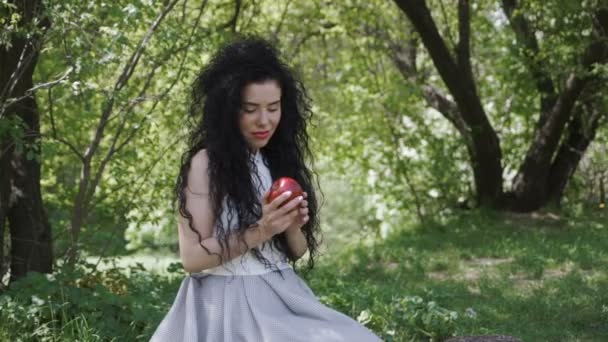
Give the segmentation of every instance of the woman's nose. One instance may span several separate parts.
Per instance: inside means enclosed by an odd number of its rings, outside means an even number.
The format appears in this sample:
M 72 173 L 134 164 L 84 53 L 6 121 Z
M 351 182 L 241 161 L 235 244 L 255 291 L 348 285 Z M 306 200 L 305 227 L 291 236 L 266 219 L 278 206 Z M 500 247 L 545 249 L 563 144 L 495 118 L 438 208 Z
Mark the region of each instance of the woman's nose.
M 261 111 L 260 109 L 260 114 L 258 117 L 258 122 L 260 125 L 264 125 L 268 123 L 269 121 L 269 114 L 267 110 L 263 109 Z

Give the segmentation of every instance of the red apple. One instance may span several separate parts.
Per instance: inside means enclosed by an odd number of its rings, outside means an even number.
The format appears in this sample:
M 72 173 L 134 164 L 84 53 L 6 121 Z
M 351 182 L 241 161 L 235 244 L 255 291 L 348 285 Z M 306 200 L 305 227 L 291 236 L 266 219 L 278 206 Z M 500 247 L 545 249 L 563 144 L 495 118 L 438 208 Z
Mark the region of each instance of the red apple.
M 281 177 L 272 184 L 268 198 L 269 203 L 273 201 L 277 197 L 286 191 L 291 191 L 292 195 L 285 201 L 284 201 L 282 205 L 287 203 L 291 200 L 299 196 L 303 196 L 303 191 L 301 187 L 297 182 L 297 181 L 291 178 L 287 177 Z

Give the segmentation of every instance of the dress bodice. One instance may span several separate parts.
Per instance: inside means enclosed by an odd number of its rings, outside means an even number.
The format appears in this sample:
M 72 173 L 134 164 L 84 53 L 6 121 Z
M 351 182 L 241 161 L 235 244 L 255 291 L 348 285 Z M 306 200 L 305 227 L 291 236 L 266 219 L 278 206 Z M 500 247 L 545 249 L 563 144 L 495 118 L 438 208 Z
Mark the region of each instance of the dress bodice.
M 283 269 L 291 267 L 285 255 L 273 247 L 269 241 L 261 245 L 259 249 L 262 254 L 273 266 L 269 268 L 256 258 L 251 250 L 247 253 L 221 265 L 210 269 L 203 270 L 202 273 L 207 273 L 225 275 L 244 275 L 263 274 L 277 269 Z M 263 195 L 269 190 L 272 185 L 272 176 L 261 152 L 259 151 L 255 154 L 251 154 L 251 169 L 250 174 L 252 179 L 252 183 L 261 203 Z M 222 223 L 223 227 L 238 227 L 238 218 L 235 210 L 227 205 L 226 199 L 223 200 L 223 210 L 220 219 Z

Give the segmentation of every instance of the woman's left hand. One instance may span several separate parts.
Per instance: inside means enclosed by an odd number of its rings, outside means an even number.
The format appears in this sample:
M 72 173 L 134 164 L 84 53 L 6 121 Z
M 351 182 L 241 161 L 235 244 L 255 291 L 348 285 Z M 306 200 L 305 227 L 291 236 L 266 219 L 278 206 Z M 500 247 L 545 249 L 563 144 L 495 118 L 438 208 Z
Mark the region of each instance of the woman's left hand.
M 309 213 L 307 197 L 308 196 L 306 192 L 303 192 L 303 196 L 304 200 L 303 199 L 301 203 L 297 210 L 299 211 L 294 222 L 286 231 L 290 231 L 297 230 L 301 228 L 308 222 L 309 218 Z

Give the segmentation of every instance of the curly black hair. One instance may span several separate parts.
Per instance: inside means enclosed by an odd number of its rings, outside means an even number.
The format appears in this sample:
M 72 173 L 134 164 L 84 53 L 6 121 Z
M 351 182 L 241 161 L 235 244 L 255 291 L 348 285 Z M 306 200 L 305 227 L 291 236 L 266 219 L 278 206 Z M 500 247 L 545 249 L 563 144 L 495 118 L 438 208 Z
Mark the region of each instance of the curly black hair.
M 274 134 L 260 152 L 266 159 L 273 180 L 285 176 L 294 178 L 308 194 L 309 221 L 301 228 L 306 238 L 309 253 L 308 268 L 312 270 L 318 250 L 319 221 L 317 196 L 313 187 L 313 180 L 320 191 L 317 174 L 306 166 L 305 160 L 314 161 L 309 145 L 309 138 L 306 128 L 312 117 L 311 102 L 304 86 L 295 73 L 281 59 L 278 51 L 270 42 L 258 37 L 244 37 L 223 46 L 203 69 L 192 85 L 189 119 L 195 122 L 195 126 L 189 137 L 188 149 L 182 156 L 179 174 L 175 188 L 175 194 L 180 214 L 188 220 L 190 229 L 197 233 L 200 245 L 209 253 L 201 243 L 201 236 L 193 227 L 192 215 L 186 208 L 186 198 L 184 190 L 188 184 L 187 176 L 192 159 L 200 150 L 206 149 L 209 161 L 208 166 L 210 199 L 215 220 L 215 232 L 222 249 L 226 248 L 231 230 L 240 235 L 247 229 L 252 228 L 262 215 L 262 207 L 251 181 L 251 153 L 239 128 L 238 120 L 242 101 L 242 89 L 249 84 L 272 80 L 279 84 L 281 91 L 281 118 Z M 283 233 L 273 237 L 272 245 L 289 257 L 295 267 L 295 258 L 288 247 L 286 237 Z M 229 225 L 233 218 L 233 210 L 237 214 L 239 227 L 223 227 L 220 217 L 224 209 L 223 199 L 231 209 L 227 213 Z M 256 258 L 268 266 L 268 262 L 256 247 L 253 251 Z

